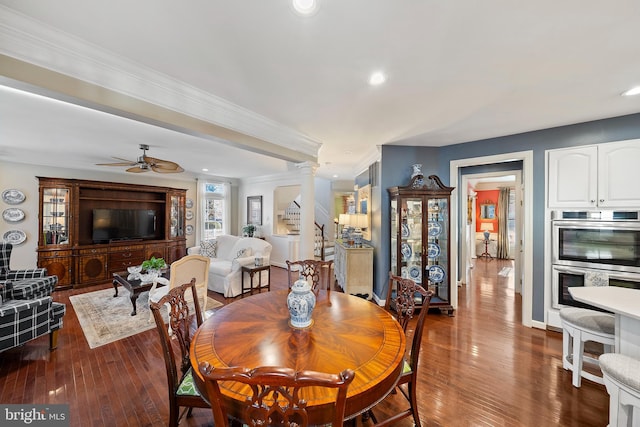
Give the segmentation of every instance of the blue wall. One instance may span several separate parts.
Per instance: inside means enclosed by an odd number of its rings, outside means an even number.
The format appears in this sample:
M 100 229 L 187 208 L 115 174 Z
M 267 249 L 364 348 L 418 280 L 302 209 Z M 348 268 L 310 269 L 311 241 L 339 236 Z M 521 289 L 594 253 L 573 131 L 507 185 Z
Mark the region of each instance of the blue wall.
M 411 164 L 421 163 L 424 176 L 435 174 L 439 176 L 445 185 L 449 185 L 449 169 L 450 161 L 524 151 L 533 151 L 533 188 L 525 191 L 533 191 L 533 306 L 532 311 L 534 320 L 544 322 L 544 244 L 543 240 L 545 225 L 545 150 L 574 146 L 586 145 L 640 138 L 640 113 L 619 117 L 495 138 L 469 142 L 442 147 L 422 147 L 390 145 L 382 145 L 380 174 L 381 186 L 381 225 L 379 242 L 373 241 L 376 247 L 374 292 L 379 296 L 386 295 L 386 279 L 390 266 L 390 227 L 389 197 L 386 188 L 407 185 L 412 171 Z M 423 141 L 426 146 L 430 141 Z

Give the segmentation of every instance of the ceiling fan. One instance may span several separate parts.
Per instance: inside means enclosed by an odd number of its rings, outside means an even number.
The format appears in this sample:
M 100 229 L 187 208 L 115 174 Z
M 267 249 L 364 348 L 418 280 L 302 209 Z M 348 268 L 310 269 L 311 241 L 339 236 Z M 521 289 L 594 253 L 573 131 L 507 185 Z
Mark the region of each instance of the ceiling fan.
M 176 173 L 183 172 L 184 169 L 174 162 L 155 158 L 147 156 L 145 152 L 149 149 L 149 145 L 144 144 L 140 144 L 139 148 L 144 151 L 142 155 L 138 157 L 136 161 L 131 161 L 116 157 L 112 157 L 117 160 L 121 160 L 121 162 L 113 163 L 108 163 L 96 164 L 102 166 L 130 166 L 125 172 L 138 173 L 146 172 L 150 170 L 159 173 Z

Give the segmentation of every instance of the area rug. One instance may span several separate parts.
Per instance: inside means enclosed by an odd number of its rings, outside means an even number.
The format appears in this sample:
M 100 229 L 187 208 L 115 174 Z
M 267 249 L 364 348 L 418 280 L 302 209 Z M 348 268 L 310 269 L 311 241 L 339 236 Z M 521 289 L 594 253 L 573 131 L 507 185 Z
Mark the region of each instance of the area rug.
M 136 316 L 131 316 L 132 308 L 129 293 L 123 289 L 119 289 L 118 296 L 114 298 L 114 289 L 110 288 L 93 292 L 70 296 L 71 302 L 90 348 L 94 348 L 155 328 L 155 324 L 150 315 L 150 310 L 148 304 L 148 291 L 140 294 L 136 304 L 137 312 Z M 218 308 L 224 304 L 208 297 L 207 310 Z

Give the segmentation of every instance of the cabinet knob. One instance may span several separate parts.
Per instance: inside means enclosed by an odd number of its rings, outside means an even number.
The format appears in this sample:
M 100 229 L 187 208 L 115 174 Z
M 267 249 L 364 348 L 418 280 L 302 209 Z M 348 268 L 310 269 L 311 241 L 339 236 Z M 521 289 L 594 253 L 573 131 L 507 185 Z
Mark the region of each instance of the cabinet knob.
M 601 203 L 605 201 L 604 199 L 600 199 L 599 202 Z

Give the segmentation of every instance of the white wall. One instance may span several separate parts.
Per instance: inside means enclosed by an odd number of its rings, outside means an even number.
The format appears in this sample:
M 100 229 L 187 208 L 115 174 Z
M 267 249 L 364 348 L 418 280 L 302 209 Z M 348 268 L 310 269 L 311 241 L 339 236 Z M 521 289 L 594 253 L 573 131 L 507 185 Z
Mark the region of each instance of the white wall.
M 196 200 L 196 180 L 184 174 L 168 175 L 162 175 L 150 172 L 143 174 L 126 174 L 95 171 L 75 170 L 6 162 L 0 161 L 0 192 L 13 188 L 22 191 L 26 197 L 25 201 L 19 205 L 8 205 L 0 199 L 0 212 L 9 207 L 18 207 L 25 212 L 25 219 L 18 223 L 9 223 L 0 219 L 0 237 L 9 230 L 18 229 L 24 231 L 27 237 L 25 242 L 14 247 L 11 259 L 11 267 L 15 269 L 22 268 L 33 268 L 37 265 L 38 221 L 38 177 L 77 179 L 151 185 L 183 189 L 187 189 L 187 197 Z M 187 238 L 186 247 L 194 246 L 195 232 Z M 185 222 L 196 227 L 195 216 L 194 220 Z

